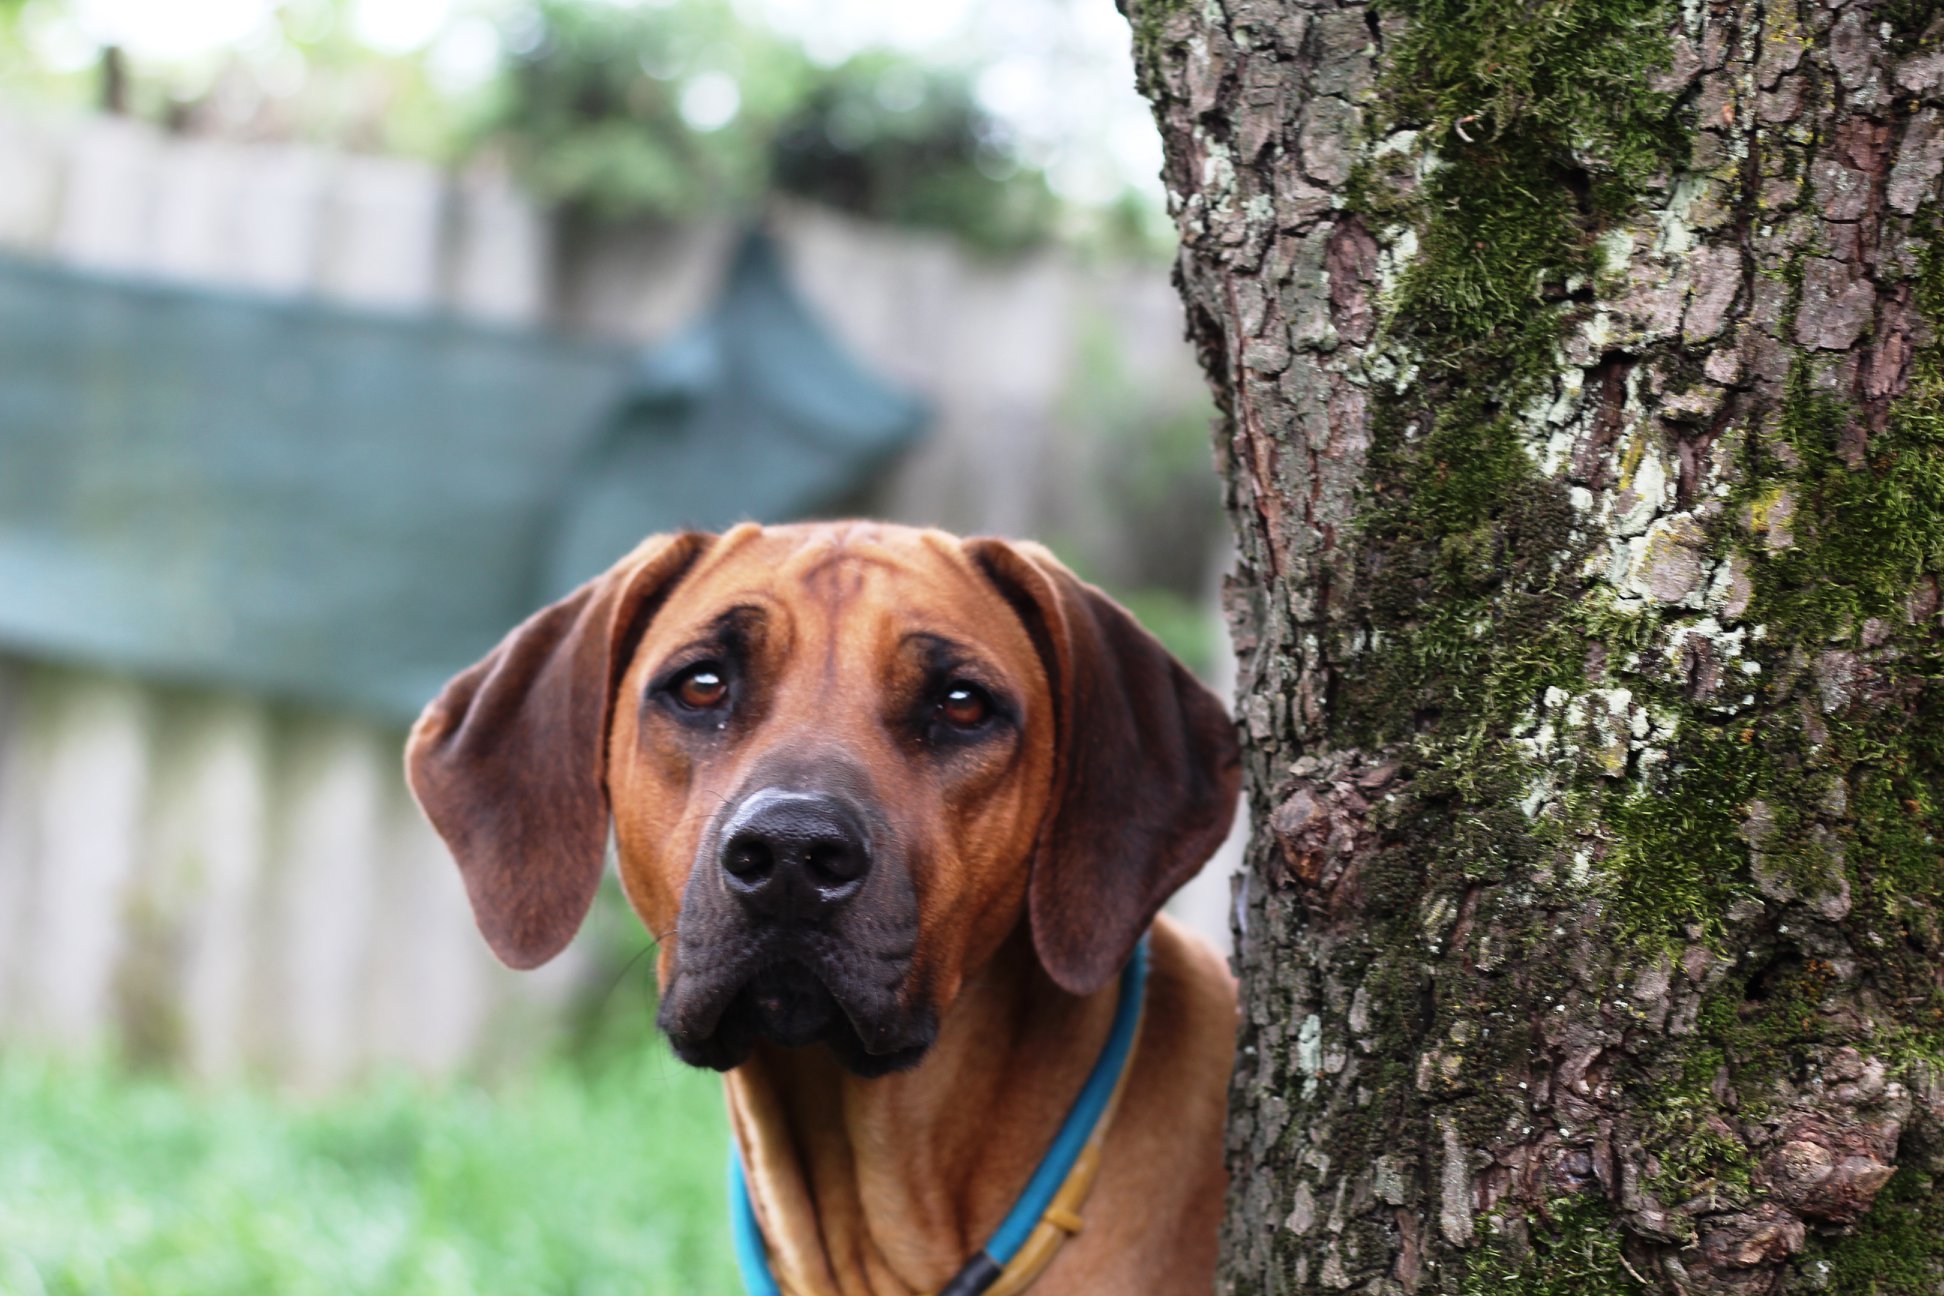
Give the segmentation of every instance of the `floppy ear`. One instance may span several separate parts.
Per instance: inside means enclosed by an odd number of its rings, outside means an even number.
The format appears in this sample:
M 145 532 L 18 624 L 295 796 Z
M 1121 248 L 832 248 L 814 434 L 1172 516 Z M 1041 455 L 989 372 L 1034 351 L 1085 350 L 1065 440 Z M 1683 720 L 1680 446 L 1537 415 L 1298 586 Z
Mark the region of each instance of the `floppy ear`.
M 1225 838 L 1232 822 L 1241 767 L 1235 729 L 1220 702 L 1121 607 L 1075 577 L 1041 546 L 982 539 L 967 542 L 968 553 L 1020 615 L 1045 666 L 1054 703 L 1055 757 L 1050 806 L 1040 829 L 1030 876 L 1028 904 L 1035 946 L 1042 963 L 1059 986 L 1075 994 L 1092 994 L 1117 973 L 1167 897 L 1192 876 Z
M 479 928 L 495 954 L 512 968 L 534 968 L 556 955 L 574 935 L 592 903 L 603 867 L 609 818 L 605 749 L 613 699 L 637 642 L 655 611 L 713 537 L 686 533 L 650 538 L 614 567 L 514 628 L 486 657 L 450 681 L 413 726 L 406 750 L 407 781 L 460 868 Z

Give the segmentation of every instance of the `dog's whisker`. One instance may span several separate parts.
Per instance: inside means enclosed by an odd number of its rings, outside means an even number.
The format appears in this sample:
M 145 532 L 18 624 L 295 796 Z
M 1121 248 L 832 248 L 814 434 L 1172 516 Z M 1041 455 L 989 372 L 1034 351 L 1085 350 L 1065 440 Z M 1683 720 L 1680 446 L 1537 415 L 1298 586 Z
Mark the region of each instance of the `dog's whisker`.
M 604 1010 L 608 1002 L 644 956 L 655 951 L 656 943 L 651 941 L 626 961 L 597 1000 L 597 1008 Z

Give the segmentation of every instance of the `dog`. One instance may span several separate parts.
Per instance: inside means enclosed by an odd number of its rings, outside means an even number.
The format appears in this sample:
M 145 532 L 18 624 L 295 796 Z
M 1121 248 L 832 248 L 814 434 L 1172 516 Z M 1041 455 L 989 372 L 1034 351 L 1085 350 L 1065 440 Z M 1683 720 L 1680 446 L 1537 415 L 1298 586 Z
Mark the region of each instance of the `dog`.
M 459 865 L 482 935 L 505 964 L 530 969 L 557 954 L 584 920 L 602 874 L 611 826 L 624 893 L 658 944 L 659 1025 L 683 1061 L 722 1072 L 758 1268 L 787 1296 L 880 1296 L 1031 1289 L 1032 1296 L 1209 1292 L 1224 1198 L 1223 1129 L 1236 1026 L 1235 983 L 1218 953 L 1158 911 L 1224 839 L 1240 778 L 1236 732 L 1222 705 L 1124 610 L 1036 545 L 873 523 L 824 523 L 654 536 L 606 573 L 528 619 L 428 705 L 407 743 L 410 786 Z M 1109 1110 L 1090 1128 L 1091 1192 L 1076 1178 L 1033 1225 L 1036 1254 L 1007 1268 L 981 1250 L 1014 1208 L 1119 1034 L 1133 1040 Z M 1140 1001 L 1133 1035 L 1121 1020 L 1131 996 Z

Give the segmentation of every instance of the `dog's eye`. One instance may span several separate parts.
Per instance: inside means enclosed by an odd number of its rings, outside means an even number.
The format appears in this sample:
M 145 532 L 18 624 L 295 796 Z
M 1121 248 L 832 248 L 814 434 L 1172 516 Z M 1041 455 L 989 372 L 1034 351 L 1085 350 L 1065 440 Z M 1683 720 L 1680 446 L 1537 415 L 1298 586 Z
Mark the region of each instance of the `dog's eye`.
M 717 662 L 704 661 L 689 668 L 670 683 L 669 690 L 679 703 L 694 710 L 710 710 L 719 706 L 727 699 L 729 688 L 725 671 Z
M 960 730 L 971 730 L 981 727 L 992 715 L 993 703 L 989 694 L 978 686 L 966 681 L 955 681 L 947 688 L 938 705 L 938 713 L 945 722 Z

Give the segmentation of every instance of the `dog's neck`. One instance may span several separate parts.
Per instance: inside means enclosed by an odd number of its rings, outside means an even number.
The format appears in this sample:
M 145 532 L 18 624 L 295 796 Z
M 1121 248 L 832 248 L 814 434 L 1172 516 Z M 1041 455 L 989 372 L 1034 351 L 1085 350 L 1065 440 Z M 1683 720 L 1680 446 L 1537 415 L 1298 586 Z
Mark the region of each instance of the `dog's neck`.
M 750 1189 L 778 1276 L 795 1296 L 900 1296 L 937 1289 L 998 1227 L 1047 1149 L 1108 1037 L 1118 991 L 1114 984 L 1083 1000 L 1059 991 L 1042 970 L 1022 927 L 980 974 L 966 983 L 942 1022 L 938 1040 L 915 1069 L 869 1081 L 845 1072 L 825 1048 L 787 1050 L 765 1045 L 725 1078 L 732 1123 L 749 1171 Z

